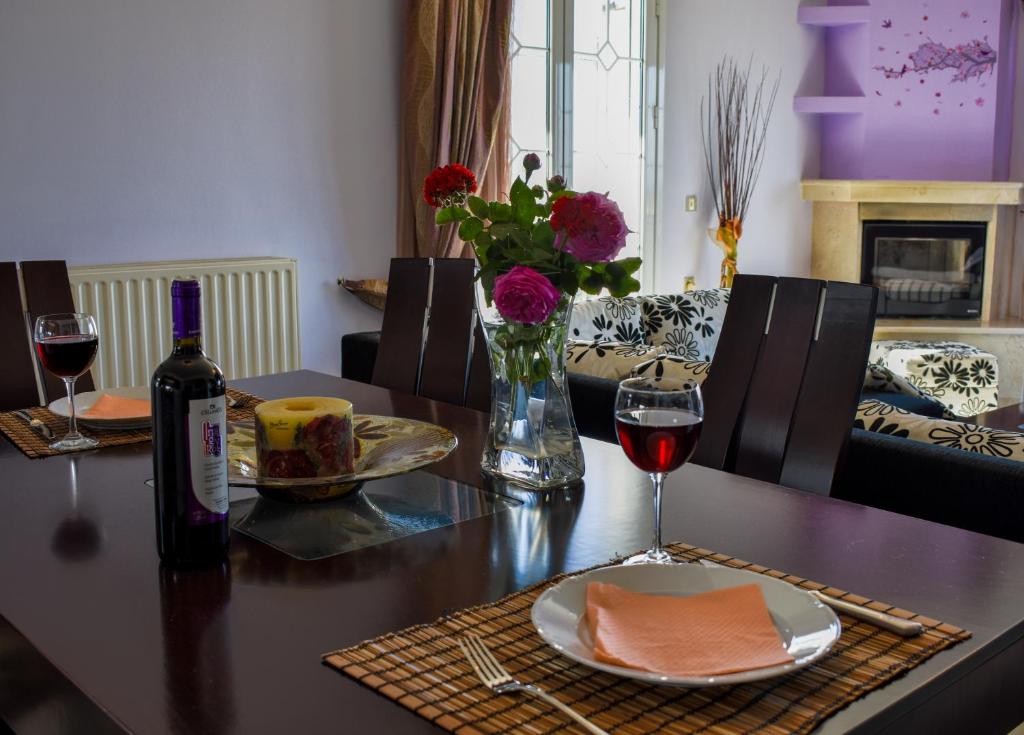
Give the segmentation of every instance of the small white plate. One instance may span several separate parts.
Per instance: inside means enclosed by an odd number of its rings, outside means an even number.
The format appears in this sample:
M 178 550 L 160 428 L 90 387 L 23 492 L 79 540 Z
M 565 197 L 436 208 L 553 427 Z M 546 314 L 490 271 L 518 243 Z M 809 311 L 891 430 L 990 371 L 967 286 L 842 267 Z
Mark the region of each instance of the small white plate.
M 84 426 L 102 429 L 135 429 L 148 427 L 151 423 L 151 416 L 146 416 L 111 419 L 89 418 L 83 415 L 102 395 L 107 394 L 114 396 L 142 400 L 150 400 L 150 389 L 146 386 L 116 388 L 76 393 L 75 398 L 75 405 L 78 421 Z M 64 397 L 56 400 L 49 404 L 49 410 L 58 415 L 67 418 L 69 414 L 68 399 Z
M 532 607 L 531 619 L 543 640 L 567 657 L 587 666 L 624 677 L 655 684 L 690 688 L 744 683 L 776 677 L 806 666 L 824 656 L 839 637 L 842 628 L 834 612 L 806 592 L 779 580 L 756 573 L 723 567 L 704 567 L 693 564 L 660 565 L 659 564 L 606 567 L 565 579 L 541 594 Z M 754 583 L 762 588 L 770 614 L 786 649 L 795 659 L 793 663 L 715 676 L 697 677 L 680 677 L 615 666 L 596 660 L 584 617 L 586 610 L 586 587 L 589 582 L 611 583 L 635 592 L 681 596 Z

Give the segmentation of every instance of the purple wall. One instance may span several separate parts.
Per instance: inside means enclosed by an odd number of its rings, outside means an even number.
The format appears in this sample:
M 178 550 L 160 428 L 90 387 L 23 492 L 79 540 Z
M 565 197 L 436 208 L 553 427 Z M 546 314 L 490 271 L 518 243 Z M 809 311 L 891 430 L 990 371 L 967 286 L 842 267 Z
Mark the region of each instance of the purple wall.
M 866 102 L 864 114 L 826 116 L 823 122 L 822 175 L 829 178 L 972 180 L 1006 179 L 1008 172 L 1010 134 L 1009 111 L 1012 107 L 1014 0 L 872 0 L 868 24 L 828 31 L 826 62 L 826 94 L 856 94 L 852 80 L 859 80 Z

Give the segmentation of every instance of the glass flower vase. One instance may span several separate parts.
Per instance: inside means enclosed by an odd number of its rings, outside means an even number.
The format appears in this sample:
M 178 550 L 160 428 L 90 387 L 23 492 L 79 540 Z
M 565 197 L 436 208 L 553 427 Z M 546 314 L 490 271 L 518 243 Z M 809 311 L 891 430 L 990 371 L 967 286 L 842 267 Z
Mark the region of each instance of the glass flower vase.
M 581 479 L 585 469 L 582 449 L 572 413 L 565 373 L 565 343 L 573 299 L 564 295 L 555 311 L 543 324 L 527 325 L 506 321 L 493 305 L 487 303 L 483 290 L 478 284 L 476 295 L 478 312 L 486 339 L 492 372 L 491 405 L 489 431 L 480 467 L 487 474 L 532 489 L 540 490 L 568 485 Z

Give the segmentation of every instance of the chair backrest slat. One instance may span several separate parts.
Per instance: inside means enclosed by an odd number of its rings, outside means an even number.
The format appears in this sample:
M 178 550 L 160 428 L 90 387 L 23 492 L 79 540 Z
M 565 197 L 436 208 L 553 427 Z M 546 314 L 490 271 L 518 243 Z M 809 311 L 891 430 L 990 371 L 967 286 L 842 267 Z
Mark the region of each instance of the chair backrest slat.
M 798 489 L 827 493 L 838 465 L 844 456 L 850 432 L 850 417 L 855 414 L 860 390 L 844 390 L 843 386 L 861 386 L 868 357 L 876 312 L 876 295 L 873 290 L 860 285 L 829 281 L 825 286 L 826 297 L 817 338 L 812 344 L 791 431 L 790 444 L 780 478 L 782 484 Z
M 372 383 L 391 389 L 457 405 L 466 405 L 479 410 L 488 410 L 490 399 L 490 364 L 486 346 L 474 309 L 474 262 L 468 259 L 454 258 L 396 258 L 392 260 L 380 342 L 373 370 Z
M 39 396 L 34 367 L 33 347 L 29 338 L 22 304 L 17 265 L 13 262 L 0 262 L 0 343 L 5 347 L 5 357 L 0 363 L 0 410 L 10 410 L 38 405 Z
M 802 279 L 737 275 L 709 376 L 705 384 L 705 419 L 694 462 L 787 486 L 829 494 L 836 468 L 843 457 L 861 389 L 874 323 L 878 291 L 871 286 Z
M 809 349 L 813 336 L 823 282 L 805 279 L 779 278 L 774 300 L 756 369 L 751 380 L 738 441 L 734 471 L 739 474 L 774 483 L 778 482 L 789 436 L 789 432 L 801 387 Z
M 76 311 L 66 264 L 63 260 L 24 261 L 20 264 L 30 326 L 40 315 L 59 313 L 71 313 Z M 67 394 L 62 380 L 51 374 L 40 366 L 40 371 L 43 378 L 44 397 L 47 403 Z M 94 390 L 94 384 L 89 371 L 76 380 L 76 393 Z M 105 339 L 101 333 L 100 340 Z
M 707 409 L 693 462 L 717 469 L 727 469 L 736 431 L 740 425 L 746 396 L 757 363 L 767 318 L 777 280 L 767 276 L 737 276 L 737 285 L 732 289 L 728 307 L 720 334 L 711 371 L 702 387 Z
M 473 282 L 474 261 L 462 258 L 438 258 L 433 260 L 433 281 L 429 311 L 429 321 L 423 355 L 418 395 L 461 406 L 465 400 L 467 375 L 473 336 L 474 300 Z
M 378 386 L 413 394 L 417 392 L 425 322 L 429 301 L 430 279 L 430 261 L 424 258 L 393 258 L 390 266 L 388 290 L 382 325 L 381 338 L 374 366 L 372 383 Z

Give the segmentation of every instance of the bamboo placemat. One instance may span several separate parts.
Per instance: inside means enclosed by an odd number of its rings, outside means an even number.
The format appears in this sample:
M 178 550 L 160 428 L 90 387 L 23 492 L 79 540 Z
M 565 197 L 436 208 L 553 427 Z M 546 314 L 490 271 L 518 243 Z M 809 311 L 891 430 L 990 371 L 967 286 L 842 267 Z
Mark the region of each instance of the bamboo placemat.
M 0 413 L 0 431 L 29 458 L 47 457 L 65 453 L 50 449 L 48 445 L 51 440 L 45 439 L 22 419 L 9 412 Z M 99 441 L 97 449 L 151 441 L 152 433 L 149 428 L 134 430 L 107 430 L 84 427 L 79 420 L 79 432 Z M 255 407 L 264 400 L 242 390 L 227 388 L 229 402 L 234 401 L 235 406 L 227 409 L 228 421 L 254 421 Z M 38 418 L 48 426 L 57 438 L 67 433 L 68 419 L 58 416 L 45 407 L 34 407 L 25 409 L 33 418 Z
M 827 717 L 874 689 L 912 669 L 936 653 L 969 638 L 971 634 L 956 627 L 847 592 L 685 544 L 668 547 L 677 561 L 711 560 L 727 566 L 747 569 L 923 623 L 925 632 L 907 639 L 841 614 L 842 634 L 830 653 L 815 664 L 788 675 L 759 683 L 698 689 L 660 687 L 621 678 L 578 665 L 543 643 L 530 621 L 530 609 L 541 592 L 568 575 L 561 575 L 489 604 L 470 608 L 324 656 L 324 662 L 448 731 L 461 734 L 576 732 L 568 720 L 554 709 L 526 695 L 496 695 L 480 684 L 454 639 L 463 632 L 479 634 L 516 679 L 541 686 L 603 729 L 622 735 L 665 733 L 713 733 L 719 735 L 754 733 L 809 733 Z

